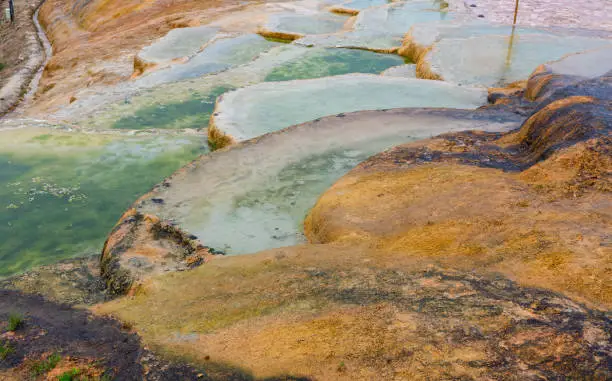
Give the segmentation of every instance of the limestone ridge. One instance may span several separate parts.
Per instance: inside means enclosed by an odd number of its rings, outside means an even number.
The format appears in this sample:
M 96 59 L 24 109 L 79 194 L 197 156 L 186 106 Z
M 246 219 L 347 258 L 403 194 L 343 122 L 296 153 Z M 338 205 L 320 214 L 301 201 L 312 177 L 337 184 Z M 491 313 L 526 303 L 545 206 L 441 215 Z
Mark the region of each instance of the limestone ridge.
M 512 111 L 526 118 L 520 133 L 510 134 L 473 132 L 444 136 L 434 141 L 444 140 L 450 151 L 445 153 L 438 148 L 411 148 L 416 162 L 430 162 L 450 160 L 460 164 L 476 163 L 480 166 L 518 172 L 529 168 L 563 146 L 571 145 L 607 133 L 606 127 L 600 128 L 598 122 L 609 120 L 609 113 L 600 105 L 606 93 L 607 77 L 584 81 L 564 90 L 573 97 L 554 101 L 560 95 L 553 95 L 538 102 L 529 101 L 525 95 L 534 92 L 534 88 L 542 85 L 535 79 L 543 74 L 540 68 L 532 76 L 526 89 L 514 88 L 502 91 L 492 90 L 489 99 L 494 103 L 472 113 L 486 119 L 485 114 L 498 115 L 502 119 Z M 207 156 L 195 161 L 176 173 L 134 204 L 135 209 L 128 213 L 117 226 L 108 241 L 103 253 L 104 263 L 102 273 L 118 294 L 125 292 L 131 287 L 132 277 L 128 276 L 129 281 L 124 281 L 120 270 L 121 266 L 117 260 L 125 251 L 129 251 L 132 264 L 130 270 L 141 276 L 154 271 L 144 270 L 149 267 L 147 256 L 154 252 L 164 252 L 176 250 L 174 256 L 182 262 L 204 246 L 198 241 L 191 241 L 188 233 L 177 233 L 179 246 L 162 244 L 163 249 L 142 250 L 135 247 L 146 245 L 147 239 L 135 240 L 133 236 L 149 237 L 160 229 L 161 224 L 176 232 L 185 227 L 180 223 L 161 222 L 153 215 L 173 215 L 171 204 L 183 204 L 180 194 L 185 187 L 180 184 L 190 178 L 197 177 L 198 169 L 204 163 L 211 162 L 209 172 L 224 156 L 240 156 L 240 150 L 249 150 L 270 140 L 279 140 L 272 135 L 258 138 L 245 145 L 223 150 L 213 157 Z M 313 219 L 318 210 L 316 206 L 312 214 L 306 221 L 306 232 L 316 243 L 321 238 L 314 232 L 324 231 L 326 225 L 333 222 L 333 217 L 319 227 Z M 582 89 L 594 87 L 600 86 L 598 98 L 588 97 L 576 98 Z M 345 126 L 349 123 L 357 123 L 360 119 L 342 115 L 332 119 Z M 503 148 L 494 148 L 495 140 L 518 139 L 514 145 Z M 413 117 L 429 115 L 435 117 L 436 111 L 415 110 Z M 315 121 L 310 128 L 325 131 L 321 121 Z M 477 118 L 470 122 L 468 117 L 465 129 L 478 125 Z M 455 111 L 448 115 L 469 115 L 469 111 Z M 278 134 L 279 138 L 295 130 L 291 128 Z M 580 121 L 584 124 L 578 129 L 575 124 Z M 395 113 L 383 112 L 390 118 Z M 596 180 L 605 188 L 605 181 Z M 421 147 L 422 143 L 415 143 L 414 147 Z M 120 261 L 124 265 L 128 263 L 128 259 Z M 158 238 L 152 238 L 157 247 Z M 588 82 L 589 87 L 584 86 L 583 82 Z M 371 165 L 369 160 L 363 166 Z M 395 118 L 402 117 L 400 112 Z M 568 123 L 568 117 L 574 122 Z
M 612 303 L 612 290 L 605 280 L 610 274 L 610 256 L 609 233 L 612 223 L 609 206 L 611 188 L 612 148 L 611 78 L 609 74 L 594 79 L 556 78 L 554 83 L 541 68 L 529 79 L 527 88 L 506 96 L 497 93 L 491 95 L 496 104 L 489 107 L 533 109 L 519 130 L 508 133 L 486 133 L 468 132 L 448 134 L 426 141 L 399 146 L 365 161 L 337 183 L 321 197 L 305 221 L 305 231 L 311 242 L 357 244 L 407 252 L 417 257 L 435 258 L 441 263 L 461 268 L 501 272 L 524 284 L 554 289 L 606 310 Z M 540 100 L 527 107 L 524 96 Z

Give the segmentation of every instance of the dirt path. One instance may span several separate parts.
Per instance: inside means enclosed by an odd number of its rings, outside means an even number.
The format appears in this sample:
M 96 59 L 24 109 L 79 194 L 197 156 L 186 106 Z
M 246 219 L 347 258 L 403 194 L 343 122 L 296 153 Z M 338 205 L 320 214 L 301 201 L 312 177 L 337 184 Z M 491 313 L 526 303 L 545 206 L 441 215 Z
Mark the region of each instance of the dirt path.
M 12 110 L 27 93 L 30 82 L 45 61 L 45 51 L 39 38 L 37 29 L 33 21 L 33 17 L 42 0 L 15 0 L 15 23 L 0 23 L 0 63 L 3 67 L 0 71 L 0 116 Z M 4 9 L 8 5 L 8 1 L 2 1 L 0 8 Z

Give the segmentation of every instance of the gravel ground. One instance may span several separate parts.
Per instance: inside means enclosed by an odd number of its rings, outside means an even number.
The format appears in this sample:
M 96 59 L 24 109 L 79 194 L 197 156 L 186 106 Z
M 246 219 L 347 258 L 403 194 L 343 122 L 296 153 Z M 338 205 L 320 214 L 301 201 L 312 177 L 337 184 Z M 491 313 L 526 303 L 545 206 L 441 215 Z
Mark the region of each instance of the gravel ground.
M 529 26 L 560 27 L 612 31 L 612 1 L 608 0 L 519 0 L 518 24 Z M 484 16 L 482 19 L 496 23 L 512 24 L 516 2 L 512 0 L 454 0 L 458 6 L 462 4 L 478 17 Z

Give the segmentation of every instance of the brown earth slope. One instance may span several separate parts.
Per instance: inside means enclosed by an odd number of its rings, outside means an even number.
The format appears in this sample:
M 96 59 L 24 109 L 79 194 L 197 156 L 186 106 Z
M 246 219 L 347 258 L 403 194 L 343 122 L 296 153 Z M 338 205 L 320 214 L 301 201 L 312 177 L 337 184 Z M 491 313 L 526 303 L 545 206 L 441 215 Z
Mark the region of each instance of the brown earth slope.
M 27 57 L 23 53 L 23 48 L 26 42 L 27 32 L 35 32 L 31 19 L 34 10 L 40 1 L 38 0 L 15 0 L 15 10 L 16 18 L 14 23 L 9 23 L 5 21 L 4 9 L 8 7 L 8 0 L 4 0 L 0 2 L 0 35 L 0 67 L 3 67 L 0 71 L 0 87 L 4 86 L 8 79 L 19 67 L 19 65 L 25 61 Z
M 287 379 L 288 375 L 309 380 L 491 380 L 582 379 L 603 380 L 612 376 L 607 368 L 611 347 L 609 321 L 603 316 L 552 292 L 520 287 L 502 277 L 486 277 L 440 268 L 406 253 L 335 247 L 331 245 L 309 245 L 272 250 L 254 255 L 220 258 L 194 270 L 152 278 L 134 297 L 126 297 L 97 307 L 95 312 L 113 315 L 133 326 L 150 346 L 160 353 L 198 363 L 211 377 L 226 380 L 228 369 L 238 369 L 256 379 Z
M 159 361 L 148 351 L 142 347 L 138 336 L 129 332 L 116 321 L 94 317 L 85 311 L 73 309 L 65 305 L 45 301 L 41 297 L 25 295 L 14 291 L 0 290 L 0 380 L 57 380 L 60 375 L 72 374 L 74 378 L 61 378 L 73 380 L 177 380 L 210 380 L 204 375 L 198 377 L 199 373 L 190 367 Z M 14 322 L 20 321 L 10 326 L 11 315 Z M 17 315 L 22 320 L 15 320 Z
M 34 110 L 39 112 L 51 110 L 68 103 L 78 90 L 98 84 L 110 84 L 129 79 L 133 72 L 134 57 L 140 49 L 174 28 L 200 25 L 246 4 L 237 0 L 214 0 L 206 1 L 172 0 L 127 1 L 113 0 L 47 0 L 41 9 L 41 21 L 53 46 L 54 54 L 46 67 L 38 94 L 38 100 Z

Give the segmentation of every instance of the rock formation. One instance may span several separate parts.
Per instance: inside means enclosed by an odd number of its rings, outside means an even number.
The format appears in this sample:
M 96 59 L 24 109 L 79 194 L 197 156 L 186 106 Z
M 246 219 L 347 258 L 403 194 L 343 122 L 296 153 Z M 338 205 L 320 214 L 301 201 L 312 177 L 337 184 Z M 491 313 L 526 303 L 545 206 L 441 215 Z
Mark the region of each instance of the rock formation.
M 322 195 L 303 224 L 309 244 L 270 250 L 252 255 L 214 258 L 203 266 L 187 272 L 147 277 L 131 298 L 123 298 L 97 306 L 94 311 L 127 321 L 156 349 L 191 359 L 213 377 L 228 378 L 227 370 L 215 367 L 219 362 L 261 378 L 290 376 L 308 379 L 432 379 L 459 378 L 544 379 L 569 378 L 605 380 L 611 376 L 607 365 L 611 355 L 610 321 L 602 310 L 610 309 L 612 293 L 607 281 L 610 275 L 610 147 L 612 78 L 609 74 L 591 79 L 559 77 L 553 90 L 546 65 L 536 71 L 523 88 L 491 90 L 491 104 L 473 113 L 505 114 L 511 109 L 524 119 L 520 128 L 507 132 L 468 131 L 448 133 L 426 140 L 398 146 L 365 160 Z M 163 193 L 164 202 L 174 199 L 183 179 L 199 175 L 201 163 L 195 162 L 137 204 L 140 208 Z M 239 149 L 241 144 L 218 153 L 222 155 Z
M 554 289 L 603 308 L 609 308 L 612 302 L 612 290 L 606 280 L 610 275 L 610 231 L 612 220 L 609 208 L 610 184 L 612 115 L 610 111 L 611 79 L 609 75 L 572 84 L 541 97 L 548 89 L 541 82 L 550 80 L 538 70 L 524 92 L 540 101 L 518 131 L 504 134 L 466 132 L 444 135 L 430 140 L 400 146 L 375 156 L 364 162 L 337 183 L 320 198 L 305 222 L 306 234 L 312 242 L 355 244 L 395 251 L 403 251 L 420 258 L 434 258 L 441 263 L 467 269 L 483 269 L 501 272 L 524 284 Z M 510 97 L 523 97 L 522 91 Z

